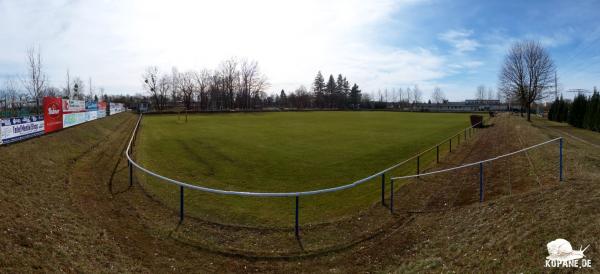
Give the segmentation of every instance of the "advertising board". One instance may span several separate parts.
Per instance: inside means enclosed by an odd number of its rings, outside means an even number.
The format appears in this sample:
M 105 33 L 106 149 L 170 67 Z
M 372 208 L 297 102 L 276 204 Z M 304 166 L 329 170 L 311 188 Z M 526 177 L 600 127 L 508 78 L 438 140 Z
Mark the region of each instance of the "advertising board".
M 92 121 L 98 119 L 98 111 L 96 110 L 92 111 L 87 111 L 85 112 L 86 116 L 86 121 Z
M 44 115 L 44 129 L 46 134 L 52 132 L 57 131 L 63 128 L 63 118 L 62 105 L 63 105 L 61 97 L 44 97 L 43 101 Z
M 79 100 L 73 100 L 63 99 L 63 109 L 62 107 L 63 113 L 65 113 L 82 112 L 86 110 L 86 106 L 85 101 Z
M 33 115 L 29 116 L 17 117 L 2 119 L 1 124 L 0 133 L 1 139 L 4 144 L 18 141 L 30 138 L 44 134 L 44 119 L 43 115 Z
M 112 115 L 125 111 L 124 105 L 121 103 L 112 103 L 112 101 L 109 105 L 109 114 Z
M 63 128 L 66 128 L 86 122 L 87 121 L 87 117 L 86 112 L 77 112 L 75 113 L 67 113 L 63 114 Z
M 85 101 L 79 100 L 73 100 L 63 99 L 63 128 L 71 127 L 72 126 L 83 123 L 87 121 L 86 109 L 86 105 Z
M 86 115 L 86 121 L 90 121 L 95 120 L 98 118 L 98 102 L 94 101 L 88 101 L 85 103 Z
M 106 117 L 107 107 L 107 103 L 103 101 L 99 101 L 98 104 L 97 117 L 100 118 Z

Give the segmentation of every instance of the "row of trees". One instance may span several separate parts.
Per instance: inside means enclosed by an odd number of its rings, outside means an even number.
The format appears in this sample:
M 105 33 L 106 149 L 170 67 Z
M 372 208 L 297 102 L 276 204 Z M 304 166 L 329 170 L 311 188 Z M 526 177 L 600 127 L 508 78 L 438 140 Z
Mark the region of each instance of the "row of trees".
M 417 104 L 423 102 L 421 89 L 416 85 L 413 87 L 379 90 L 375 93 L 371 95 L 362 92 L 357 84 L 353 84 L 349 91 L 347 90 L 348 82 L 341 74 L 337 76 L 337 81 L 331 74 L 328 81 L 324 84 L 321 72 L 319 72 L 315 78 L 313 83 L 312 92 L 301 86 L 290 94 L 282 90 L 271 99 L 271 95 L 267 100 L 266 105 L 279 107 L 302 108 L 328 108 L 349 109 L 364 108 L 369 109 L 374 108 L 401 107 L 405 107 Z M 448 100 L 442 89 L 436 86 L 433 90 L 431 97 L 428 101 L 429 104 L 441 104 Z M 324 86 L 325 90 L 319 89 Z M 269 103 L 274 101 L 274 105 Z
M 497 100 L 501 100 L 501 96 L 502 97 L 500 92 L 494 93 L 494 91 L 492 87 L 487 87 L 487 90 L 485 85 L 479 85 L 476 90 L 475 97 L 475 99 L 480 100 L 492 100 L 496 99 Z
M 180 72 L 174 67 L 170 73 L 161 73 L 156 66 L 148 67 L 142 77 L 144 89 L 149 94 L 156 110 L 166 110 L 170 102 L 176 105 L 182 103 L 185 109 L 208 110 L 237 109 L 251 109 L 262 103 L 267 96 L 264 90 L 269 86 L 266 76 L 261 73 L 257 62 L 244 59 L 231 58 L 222 62 L 216 70 L 203 69 L 199 71 L 190 70 L 185 72 Z
M 284 108 L 332 108 L 343 109 L 348 108 L 352 109 L 359 108 L 363 97 L 358 85 L 355 82 L 351 87 L 346 77 L 338 74 L 337 79 L 331 74 L 326 83 L 321 72 L 319 71 L 313 82 L 311 92 L 305 86 L 301 86 L 292 92 L 287 94 L 283 88 L 278 95 L 272 96 L 273 105 L 277 107 Z
M 418 85 L 412 87 L 400 88 L 385 89 L 383 90 L 379 89 L 376 93 L 372 93 L 370 97 L 374 101 L 378 103 L 393 103 L 399 105 L 406 105 L 418 103 L 423 103 L 423 93 L 421 89 Z M 434 88 L 434 94 L 431 99 L 433 101 L 440 100 L 441 103 L 445 98 L 444 94 L 438 86 Z M 439 90 L 439 94 L 435 92 L 437 90 Z
M 50 85 L 48 78 L 44 70 L 40 51 L 32 48 L 27 51 L 26 58 L 27 72 L 24 76 L 18 77 L 7 77 L 0 89 L 0 116 L 14 116 L 26 113 L 41 113 L 41 105 L 43 97 L 48 96 L 62 96 L 63 98 L 85 100 L 98 100 L 98 96 L 105 97 L 103 88 L 100 88 L 99 94 L 96 94 L 92 86 L 91 77 L 89 81 L 88 93 L 84 94 L 85 84 L 78 76 L 71 79 L 69 71 L 67 71 L 65 85 L 61 88 Z
M 574 99 L 572 103 L 564 100 L 562 96 L 554 101 L 551 106 L 548 113 L 548 119 L 553 121 L 562 122 L 567 122 L 573 126 L 587 129 L 595 131 L 600 131 L 600 93 L 595 88 L 592 96 L 586 96 L 583 94 L 578 94 Z
M 355 82 L 351 88 L 348 80 L 339 73 L 336 80 L 331 73 L 326 83 L 321 72 L 319 70 L 313 82 L 314 103 L 315 107 L 322 108 L 357 108 L 361 101 L 361 91 Z

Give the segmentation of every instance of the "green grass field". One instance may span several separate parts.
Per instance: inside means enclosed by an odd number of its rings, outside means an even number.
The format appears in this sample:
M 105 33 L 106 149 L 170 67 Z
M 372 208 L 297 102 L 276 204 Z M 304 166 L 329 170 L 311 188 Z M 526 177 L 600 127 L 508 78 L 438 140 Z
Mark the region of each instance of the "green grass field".
M 313 190 L 347 184 L 377 172 L 409 157 L 449 137 L 469 125 L 467 114 L 406 113 L 395 112 L 286 112 L 282 113 L 208 114 L 190 115 L 187 123 L 176 115 L 144 116 L 135 154 L 141 164 L 165 176 L 202 186 L 230 190 L 266 192 L 270 191 L 283 192 Z M 294 198 L 266 198 L 226 196 L 187 190 L 185 194 L 186 214 L 221 223 L 253 226 L 288 227 L 293 225 L 294 211 Z M 300 198 L 301 209 L 300 218 L 302 224 L 328 222 L 356 214 L 380 199 L 380 179 L 376 178 L 358 187 L 340 192 Z M 136 176 L 146 190 L 168 206 L 177 209 L 179 205 L 179 187 L 136 172 Z M 411 163 L 394 171 L 391 175 L 410 174 L 415 173 L 415 163 Z M 422 167 L 435 161 L 435 149 L 421 160 Z M 445 153 L 448 148 L 444 145 L 441 152 Z

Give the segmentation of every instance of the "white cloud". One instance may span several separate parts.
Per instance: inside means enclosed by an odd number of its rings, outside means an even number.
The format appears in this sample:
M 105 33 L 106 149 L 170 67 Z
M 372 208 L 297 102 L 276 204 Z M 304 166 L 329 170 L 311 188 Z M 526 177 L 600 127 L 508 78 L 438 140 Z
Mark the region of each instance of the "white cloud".
M 18 64 L 17 73 L 23 73 L 25 52 L 28 47 L 39 44 L 52 83 L 61 86 L 66 69 L 83 78 L 93 77 L 95 85 L 105 86 L 110 92 L 140 91 L 140 76 L 145 66 L 156 65 L 168 72 L 172 66 L 177 66 L 180 70 L 214 68 L 224 59 L 233 56 L 246 57 L 257 60 L 269 78 L 275 91 L 281 88 L 292 89 L 301 84 L 309 85 L 318 69 L 326 73 L 342 73 L 365 89 L 372 89 L 387 85 L 425 81 L 442 76 L 444 58 L 424 49 L 401 49 L 384 46 L 376 39 L 377 27 L 388 22 L 394 13 L 416 4 L 416 0 L 398 1 L 387 0 L 371 1 L 352 0 L 316 1 L 278 1 L 274 0 L 254 1 L 231 0 L 219 1 L 132 1 L 64 2 L 55 1 L 54 2 L 0 1 L 0 25 L 7 26 L 0 29 L 0 38 L 11 43 L 0 45 L 3 55 L 0 59 L 0 64 Z
M 456 49 L 458 53 L 461 53 L 473 51 L 480 47 L 480 43 L 471 37 L 474 31 L 470 30 L 450 30 L 446 32 L 439 35 L 440 39 L 448 43 Z

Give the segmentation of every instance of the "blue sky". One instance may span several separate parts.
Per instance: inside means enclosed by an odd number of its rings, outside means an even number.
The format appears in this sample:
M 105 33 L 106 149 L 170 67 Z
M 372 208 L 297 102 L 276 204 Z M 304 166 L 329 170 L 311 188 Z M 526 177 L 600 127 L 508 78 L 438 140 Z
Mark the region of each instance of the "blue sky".
M 511 43 L 525 39 L 539 40 L 548 50 L 557 64 L 560 89 L 583 88 L 590 89 L 600 83 L 600 1 L 514 1 L 380 0 L 285 1 L 265 0 L 250 1 L 234 0 L 212 1 L 148 1 L 134 0 L 112 1 L 60 1 L 0 0 L 0 89 L 6 77 L 18 77 L 25 73 L 25 55 L 27 48 L 34 46 L 41 48 L 45 71 L 52 85 L 62 88 L 66 71 L 87 81 L 91 77 L 96 88 L 103 87 L 110 94 L 141 92 L 141 75 L 145 67 L 155 64 L 165 73 L 175 66 L 181 71 L 217 67 L 220 61 L 232 56 L 244 57 L 258 61 L 271 84 L 269 91 L 292 90 L 301 85 L 309 86 L 317 71 L 321 70 L 325 75 L 341 73 L 361 86 L 364 92 L 374 94 L 378 91 L 419 86 L 426 101 L 435 86 L 439 86 L 452 101 L 473 97 L 476 87 L 481 84 L 495 89 L 502 60 Z

